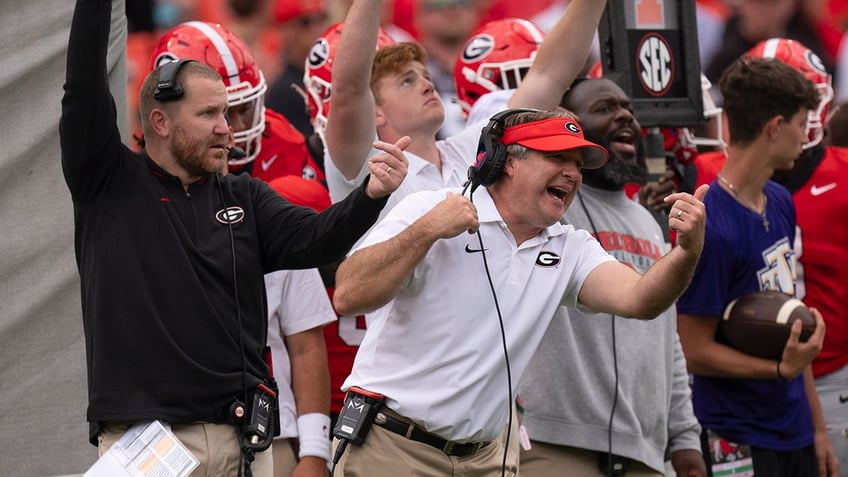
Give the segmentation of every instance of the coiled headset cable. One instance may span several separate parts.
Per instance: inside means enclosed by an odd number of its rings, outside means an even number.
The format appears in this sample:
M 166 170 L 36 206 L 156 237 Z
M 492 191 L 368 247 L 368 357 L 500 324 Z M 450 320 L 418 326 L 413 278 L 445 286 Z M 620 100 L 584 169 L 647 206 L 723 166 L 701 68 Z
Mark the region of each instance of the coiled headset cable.
M 504 451 L 502 461 L 501 476 L 505 477 L 506 473 L 507 458 L 511 434 L 513 418 L 514 398 L 512 392 L 512 382 L 511 367 L 505 333 L 505 327 L 503 318 L 498 299 L 491 275 L 486 254 L 486 250 L 483 243 L 482 237 L 479 228 L 475 234 L 477 236 L 480 248 L 487 279 L 493 298 L 498 318 L 500 330 L 502 346 L 506 368 L 507 383 L 508 391 L 508 423 L 506 437 L 504 444 Z M 469 200 L 473 205 L 473 193 L 478 185 L 472 185 L 472 181 L 470 180 L 464 184 L 461 195 L 465 195 L 470 185 L 472 190 L 468 195 Z
M 233 289 L 238 327 L 239 347 L 242 360 L 242 402 L 249 403 L 248 398 L 247 369 L 243 330 L 237 280 L 237 263 L 234 236 L 232 226 L 232 222 L 228 212 L 228 206 L 224 197 L 220 173 L 216 173 L 215 176 L 220 199 L 224 210 L 224 215 L 226 218 L 231 250 L 232 264 Z M 238 471 L 238 477 L 241 477 L 243 468 L 245 477 L 251 477 L 252 473 L 250 468 L 250 464 L 254 459 L 255 456 L 253 450 L 244 445 L 244 438 L 240 426 L 235 426 L 240 452 Z

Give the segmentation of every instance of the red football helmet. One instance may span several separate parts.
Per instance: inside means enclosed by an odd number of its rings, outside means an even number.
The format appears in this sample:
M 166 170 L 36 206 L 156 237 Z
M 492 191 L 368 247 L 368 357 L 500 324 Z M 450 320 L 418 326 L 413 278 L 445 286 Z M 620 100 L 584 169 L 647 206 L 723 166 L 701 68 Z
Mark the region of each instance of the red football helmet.
M 532 64 L 538 49 L 545 36 L 544 31 L 530 21 L 516 18 L 507 18 L 486 23 L 471 34 L 455 64 L 454 73 L 457 95 L 457 101 L 466 117 L 477 99 L 486 93 L 498 90 L 516 88 L 521 82 Z
M 325 129 L 330 106 L 332 71 L 337 47 L 341 34 L 344 22 L 338 22 L 327 29 L 313 44 L 305 62 L 303 83 L 304 82 L 305 97 L 314 130 L 322 134 Z M 377 49 L 394 44 L 394 40 L 381 28 L 378 33 Z
M 587 73 L 588 78 L 598 79 L 603 77 L 603 69 L 601 61 L 597 61 L 590 69 Z
M 792 67 L 814 83 L 820 95 L 820 102 L 815 111 L 811 110 L 808 114 L 807 127 L 809 142 L 802 147 L 806 149 L 816 146 L 822 141 L 824 134 L 824 126 L 827 121 L 827 111 L 834 94 L 832 86 L 831 75 L 827 72 L 821 59 L 812 51 L 799 42 L 781 38 L 773 38 L 759 43 L 747 52 L 747 56 L 758 58 L 775 58 Z
M 261 137 L 265 127 L 265 117 L 264 96 L 267 86 L 264 76 L 253 57 L 249 48 L 241 38 L 217 24 L 195 21 L 180 24 L 163 35 L 154 48 L 150 64 L 150 71 L 164 63 L 188 58 L 200 61 L 215 69 L 222 77 L 227 90 L 229 106 L 231 108 L 247 104 L 252 108 L 252 119 L 247 128 L 234 132 L 236 144 L 248 153 L 244 158 L 228 160 L 230 166 L 241 166 L 254 160 L 259 154 L 261 147 Z

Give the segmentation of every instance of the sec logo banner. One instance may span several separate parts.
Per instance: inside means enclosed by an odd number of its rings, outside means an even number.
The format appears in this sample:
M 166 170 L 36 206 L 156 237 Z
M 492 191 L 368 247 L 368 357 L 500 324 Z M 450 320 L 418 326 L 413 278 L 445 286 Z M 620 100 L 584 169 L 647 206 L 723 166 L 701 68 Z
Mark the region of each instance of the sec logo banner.
M 645 36 L 640 42 L 637 49 L 637 66 L 640 81 L 645 91 L 654 96 L 664 96 L 670 88 L 674 77 L 674 61 L 670 46 L 663 36 L 652 33 Z

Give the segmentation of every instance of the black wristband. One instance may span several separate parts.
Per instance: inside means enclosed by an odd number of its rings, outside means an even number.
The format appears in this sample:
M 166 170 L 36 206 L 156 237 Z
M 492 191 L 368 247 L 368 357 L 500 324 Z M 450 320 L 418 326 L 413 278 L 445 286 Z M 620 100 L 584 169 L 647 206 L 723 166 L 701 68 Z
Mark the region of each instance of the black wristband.
M 779 360 L 778 359 L 776 368 L 777 370 L 777 374 L 778 380 L 782 382 L 786 382 L 787 380 L 782 374 L 780 368 L 781 361 Z

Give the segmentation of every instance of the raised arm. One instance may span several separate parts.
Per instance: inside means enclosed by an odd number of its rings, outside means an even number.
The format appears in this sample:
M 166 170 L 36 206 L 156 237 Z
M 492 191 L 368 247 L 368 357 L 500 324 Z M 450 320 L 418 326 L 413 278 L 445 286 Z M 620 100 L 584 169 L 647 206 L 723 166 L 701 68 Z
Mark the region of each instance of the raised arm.
M 479 226 L 476 209 L 468 199 L 460 195 L 449 193 L 445 199 L 397 235 L 389 239 L 364 248 L 357 251 L 342 262 L 338 269 L 336 277 L 336 287 L 333 300 L 336 310 L 343 315 L 354 316 L 372 311 L 389 302 L 407 280 L 416 266 L 424 257 L 436 241 L 442 238 L 454 237 L 465 231 L 474 232 Z
M 677 231 L 677 245 L 641 275 L 629 267 L 617 262 L 607 262 L 594 269 L 587 277 L 580 292 L 579 301 L 594 311 L 609 313 L 624 317 L 652 319 L 671 306 L 677 298 L 688 286 L 703 247 L 705 224 L 705 212 L 702 200 L 710 186 L 703 185 L 692 195 L 685 193 L 672 194 L 665 199 L 674 203 L 669 220 L 669 227 Z
M 331 106 L 326 128 L 326 144 L 331 159 L 341 173 L 348 179 L 354 179 L 362 169 L 376 134 L 374 99 L 370 89 L 371 70 L 377 43 L 381 5 L 381 0 L 354 0 L 348 12 L 337 47 L 332 73 Z
M 108 173 L 100 164 L 116 158 L 121 146 L 115 105 L 109 90 L 107 71 L 107 52 L 111 22 L 112 0 L 77 0 L 70 32 L 60 127 L 63 173 L 74 198 L 89 191 L 97 190 L 96 184 Z
M 524 79 L 508 102 L 509 107 L 514 108 L 520 107 L 552 110 L 558 106 L 562 96 L 582 70 L 587 60 L 597 28 L 607 2 L 603 0 L 572 0 L 562 17 L 556 23 L 540 46 L 532 65 Z

